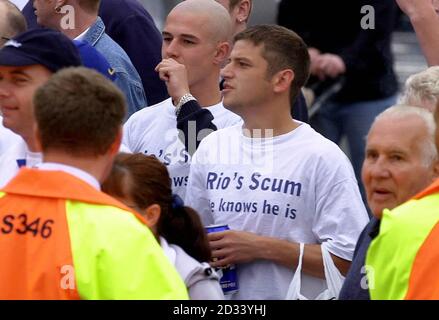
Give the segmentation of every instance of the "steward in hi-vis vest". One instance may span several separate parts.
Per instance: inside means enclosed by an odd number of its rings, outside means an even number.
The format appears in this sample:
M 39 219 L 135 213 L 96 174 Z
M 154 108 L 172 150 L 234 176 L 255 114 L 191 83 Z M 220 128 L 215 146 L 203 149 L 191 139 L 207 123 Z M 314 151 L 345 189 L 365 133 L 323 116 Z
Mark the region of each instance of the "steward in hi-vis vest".
M 0 273 L 0 299 L 187 299 L 186 287 L 163 253 L 151 232 L 127 207 L 81 180 L 67 173 L 59 171 L 46 171 L 34 169 L 23 169 L 0 193 Z
M 391 211 L 384 210 L 379 235 L 372 242 L 367 254 L 366 262 L 370 295 L 372 299 L 417 299 L 439 299 L 439 279 L 438 275 L 439 253 L 439 180 L 436 180 L 433 184 L 409 201 Z

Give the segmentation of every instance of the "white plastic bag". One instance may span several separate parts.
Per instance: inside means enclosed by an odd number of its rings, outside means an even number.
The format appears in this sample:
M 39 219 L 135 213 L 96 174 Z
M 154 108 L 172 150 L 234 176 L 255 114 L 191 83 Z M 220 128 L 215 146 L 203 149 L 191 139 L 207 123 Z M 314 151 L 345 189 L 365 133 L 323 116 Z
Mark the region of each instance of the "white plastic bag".
M 322 255 L 324 267 L 324 271 L 326 280 L 327 288 L 316 297 L 315 300 L 334 300 L 338 299 L 339 293 L 343 284 L 345 278 L 341 274 L 335 265 L 328 250 L 326 248 L 324 242 L 321 246 Z M 304 244 L 300 242 L 300 252 L 298 265 L 290 285 L 285 300 L 309 300 L 301 293 L 302 285 L 302 265 L 304 250 Z

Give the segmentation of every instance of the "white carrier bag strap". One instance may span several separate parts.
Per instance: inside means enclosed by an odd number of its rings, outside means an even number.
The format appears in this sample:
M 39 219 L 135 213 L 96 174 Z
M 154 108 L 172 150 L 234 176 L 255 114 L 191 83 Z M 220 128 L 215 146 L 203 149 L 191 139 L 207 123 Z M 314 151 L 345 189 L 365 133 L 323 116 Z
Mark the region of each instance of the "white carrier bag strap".
M 336 266 L 332 258 L 330 253 L 326 247 L 326 241 L 321 246 L 322 255 L 323 259 L 324 267 L 324 271 L 328 289 L 321 294 L 317 298 L 318 300 L 321 295 L 320 300 L 324 299 L 325 300 L 334 300 L 338 299 L 340 291 L 343 285 L 345 278 L 340 272 Z
M 304 250 L 304 244 L 300 242 L 299 247 L 300 247 L 298 264 L 291 282 L 286 296 L 285 299 L 288 300 L 307 300 L 307 298 L 302 295 L 301 295 L 300 291 L 301 287 L 301 273 L 302 265 Z
M 330 253 L 326 248 L 326 243 L 322 243 L 321 247 L 324 270 L 327 286 L 327 288 L 316 297 L 315 300 L 333 300 L 338 299 L 339 293 L 343 284 L 345 278 L 341 274 L 335 265 Z M 304 250 L 304 244 L 300 242 L 300 248 L 299 259 L 297 267 L 289 287 L 287 294 L 285 298 L 287 300 L 310 300 L 301 294 L 302 283 L 301 279 L 302 269 Z

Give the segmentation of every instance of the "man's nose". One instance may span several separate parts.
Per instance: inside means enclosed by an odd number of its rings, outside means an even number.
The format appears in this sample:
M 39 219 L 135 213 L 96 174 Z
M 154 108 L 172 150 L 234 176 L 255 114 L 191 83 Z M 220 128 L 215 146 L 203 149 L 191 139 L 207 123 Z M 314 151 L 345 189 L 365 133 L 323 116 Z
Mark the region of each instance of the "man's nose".
M 163 58 L 177 58 L 178 56 L 178 45 L 175 39 L 174 39 L 170 41 L 169 42 L 166 46 L 164 52 L 165 50 L 165 57 Z
M 1 83 L 1 79 L 0 81 L 0 97 L 6 97 L 10 95 L 10 91 L 6 85 Z
M 375 162 L 376 163 L 372 164 L 371 171 L 372 176 L 376 178 L 386 178 L 390 177 L 390 170 L 388 162 L 384 157 L 380 156 Z

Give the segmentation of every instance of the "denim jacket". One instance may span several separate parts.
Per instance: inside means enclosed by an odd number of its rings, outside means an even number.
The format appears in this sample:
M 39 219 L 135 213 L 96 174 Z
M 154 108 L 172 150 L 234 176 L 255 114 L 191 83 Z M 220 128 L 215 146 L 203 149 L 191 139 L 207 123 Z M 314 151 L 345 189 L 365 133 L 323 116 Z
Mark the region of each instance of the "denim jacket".
M 147 106 L 146 96 L 142 84 L 140 76 L 125 51 L 113 40 L 105 33 L 105 26 L 101 18 L 99 16 L 96 21 L 86 33 L 82 40 L 89 42 L 94 47 L 105 57 L 115 72 L 116 76 L 115 83 L 125 95 L 128 108 L 128 117 L 137 111 Z

